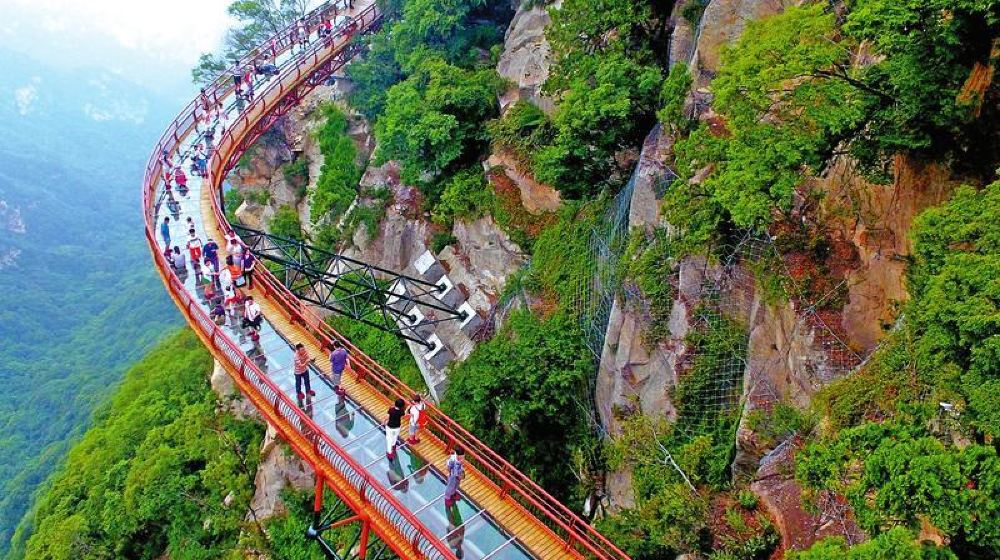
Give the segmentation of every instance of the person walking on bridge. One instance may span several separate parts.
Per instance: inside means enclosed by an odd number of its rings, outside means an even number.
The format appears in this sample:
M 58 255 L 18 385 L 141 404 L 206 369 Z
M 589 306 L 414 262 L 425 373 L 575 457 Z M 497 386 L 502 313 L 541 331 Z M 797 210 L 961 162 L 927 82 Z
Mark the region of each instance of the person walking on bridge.
M 170 228 L 170 217 L 164 217 L 164 219 L 160 226 L 160 232 L 164 242 L 165 246 L 169 249 L 171 243 Z
M 219 246 L 214 240 L 210 238 L 207 243 L 203 246 L 202 250 L 205 260 L 212 265 L 213 268 L 217 273 L 219 269 L 219 263 L 218 256 Z
M 174 181 L 176 182 L 179 195 L 187 197 L 188 192 L 187 181 L 187 177 L 183 170 L 182 166 L 178 166 L 175 171 L 174 176 Z
M 399 442 L 399 435 L 401 427 L 402 419 L 405 414 L 404 406 L 405 402 L 401 399 L 396 399 L 393 406 L 388 409 L 387 418 L 385 422 L 386 452 L 387 459 L 391 461 L 395 459 L 395 452 Z
M 349 356 L 349 352 L 338 339 L 333 342 L 333 349 L 330 354 L 329 358 L 331 363 L 331 381 L 334 386 L 333 390 L 339 396 L 344 396 L 347 392 L 341 387 L 342 375 L 347 363 Z
M 186 270 L 186 260 L 184 255 L 178 246 L 173 247 L 173 253 L 172 257 L 173 261 L 173 266 L 178 272 L 181 271 Z
M 449 509 L 455 505 L 460 498 L 459 489 L 459 484 L 464 476 L 464 469 L 463 460 L 465 451 L 457 445 L 452 454 L 447 461 L 446 465 L 447 475 L 447 481 L 444 496 L 444 501 L 445 507 Z
M 256 257 L 249 251 L 244 251 L 244 252 L 241 258 L 241 265 L 246 284 L 246 289 L 251 290 L 253 287 L 253 275 L 256 264 Z
M 415 394 L 411 399 L 411 403 L 407 410 L 409 418 L 409 435 L 407 443 L 412 445 L 421 442 L 417 436 L 418 430 L 426 425 L 426 413 L 425 411 L 426 405 L 419 394 Z
M 260 306 L 254 300 L 252 296 L 247 296 L 244 306 L 244 311 L 243 328 L 250 327 L 255 331 L 260 329 L 262 320 L 262 312 Z
M 298 400 L 302 401 L 306 395 L 311 396 L 315 396 L 315 392 L 311 390 L 309 372 L 309 366 L 312 361 L 305 347 L 302 343 L 297 343 L 295 347 L 294 364 L 295 388 Z M 303 385 L 305 389 L 305 396 L 302 391 Z
M 198 260 L 201 258 L 202 248 L 202 241 L 196 234 L 195 229 L 191 228 L 189 231 L 189 239 L 187 243 L 187 247 L 190 254 L 191 260 Z

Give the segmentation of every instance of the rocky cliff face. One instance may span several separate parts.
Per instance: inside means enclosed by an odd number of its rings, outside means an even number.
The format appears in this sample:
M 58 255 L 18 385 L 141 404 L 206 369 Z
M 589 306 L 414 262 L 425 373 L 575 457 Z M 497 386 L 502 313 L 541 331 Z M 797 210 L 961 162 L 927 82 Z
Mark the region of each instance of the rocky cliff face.
M 686 258 L 675 265 L 676 295 L 672 303 L 668 337 L 653 347 L 643 344 L 650 325 L 640 306 L 618 299 L 611 314 L 598 376 L 597 397 L 600 418 L 610 433 L 619 431 L 619 415 L 637 412 L 674 419 L 676 412 L 669 395 L 680 379 L 689 351 L 684 340 L 691 328 L 691 312 L 703 299 L 706 286 L 718 290 L 729 314 L 745 325 L 747 336 L 743 393 L 744 417 L 756 408 L 768 410 L 778 401 L 804 408 L 818 389 L 848 372 L 873 350 L 896 319 L 897 303 L 907 298 L 903 277 L 912 221 L 921 210 L 944 201 L 955 186 L 944 170 L 897 160 L 892 184 L 868 184 L 849 159 L 838 158 L 819 176 L 807 181 L 802 190 L 820 194 L 821 203 L 801 218 L 812 221 L 849 256 L 832 274 L 844 296 L 841 301 L 817 313 L 793 291 L 785 298 L 775 299 L 757 290 L 755 279 L 746 267 L 723 273 L 719 266 L 699 258 Z M 753 480 L 752 490 L 760 495 L 781 532 L 785 549 L 803 549 L 825 535 L 843 535 L 853 542 L 865 538 L 853 522 L 848 508 L 833 496 L 820 501 L 818 513 L 803 506 L 801 492 L 792 475 L 796 447 L 790 440 L 773 450 L 764 448 L 744 421 L 738 433 L 737 470 Z M 680 17 L 684 2 L 674 5 L 671 63 L 689 63 L 695 82 L 691 98 L 693 110 L 704 119 L 711 118 L 708 86 L 719 66 L 722 47 L 737 37 L 749 20 L 777 13 L 798 2 L 783 0 L 710 0 L 698 27 Z M 672 138 L 655 128 L 647 139 L 638 165 L 629 222 L 631 228 L 670 227 L 660 221 L 656 181 L 670 166 Z M 629 472 L 608 473 L 607 490 L 612 510 L 633 505 Z
M 545 28 L 551 21 L 546 6 L 532 3 L 521 3 L 505 35 L 504 48 L 498 63 L 497 72 L 512 83 L 500 99 L 501 108 L 505 109 L 515 102 L 522 99 L 533 103 L 546 111 L 551 111 L 554 107 L 554 101 L 541 94 L 541 88 L 548 76 L 550 48 L 544 34 Z

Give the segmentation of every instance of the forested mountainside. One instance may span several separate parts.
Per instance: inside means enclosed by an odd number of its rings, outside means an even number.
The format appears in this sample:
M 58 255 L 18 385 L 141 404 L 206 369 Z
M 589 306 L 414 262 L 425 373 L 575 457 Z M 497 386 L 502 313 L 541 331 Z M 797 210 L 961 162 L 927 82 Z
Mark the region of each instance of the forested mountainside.
M 0 402 L 0 553 L 5 551 L 12 532 L 29 505 L 35 488 L 49 475 L 72 441 L 85 430 L 94 407 L 109 395 L 126 367 L 153 345 L 178 318 L 150 268 L 140 232 L 137 185 L 141 183 L 147 145 L 170 113 L 162 98 L 111 73 L 93 69 L 73 71 L 50 68 L 20 54 L 2 50 L 6 75 L 0 88 L 0 210 L 0 341 L 0 378 L 6 387 Z
M 111 400 L 96 410 L 92 427 L 73 447 L 34 508 L 31 525 L 22 525 L 14 538 L 10 558 L 160 558 L 165 554 L 172 558 L 242 558 L 251 551 L 268 554 L 272 545 L 279 544 L 284 558 L 321 558 L 317 550 L 300 538 L 300 525 L 305 524 L 308 496 L 298 501 L 290 494 L 291 514 L 271 523 L 257 522 L 246 514 L 254 495 L 254 480 L 265 430 L 257 419 L 248 418 L 213 391 L 209 383 L 213 362 L 197 337 L 187 329 L 168 337 L 129 370 Z
M 994 558 L 1000 555 L 1000 460 L 997 456 L 995 389 L 1000 382 L 1000 246 L 996 227 L 1000 160 L 996 68 L 1000 54 L 1000 1 L 980 0 L 798 2 L 775 0 L 570 0 L 514 4 L 467 0 L 385 0 L 386 24 L 332 86 L 320 87 L 249 150 L 234 172 L 226 206 L 233 219 L 408 273 L 428 251 L 479 314 L 484 326 L 473 336 L 443 327 L 436 331 L 450 353 L 443 364 L 383 333 L 334 316 L 329 319 L 378 360 L 438 397 L 445 411 L 588 519 L 634 559 L 863 559 Z M 45 495 L 38 509 L 53 525 L 71 514 L 89 533 L 61 551 L 32 549 L 43 540 L 28 539 L 28 557 L 73 557 L 95 543 L 142 557 L 195 555 L 190 539 L 202 539 L 209 556 L 249 554 L 268 545 L 274 558 L 300 557 L 301 494 L 274 499 L 280 488 L 309 487 L 307 469 L 292 457 L 277 456 L 265 441 L 263 454 L 246 453 L 242 470 L 261 462 L 254 482 L 195 459 L 179 470 L 195 499 L 181 500 L 149 478 L 143 494 L 125 493 L 140 512 L 167 494 L 180 516 L 128 520 L 121 532 L 87 504 L 99 482 L 84 480 L 73 498 Z M 260 32 L 264 3 L 238 2 L 231 11 L 242 20 L 233 37 Z M 201 431 L 175 445 L 218 445 L 213 435 Z M 252 451 L 260 432 L 246 426 L 239 448 Z M 218 60 L 208 55 L 194 77 L 204 77 Z M 260 522 L 271 541 L 252 541 Z M 205 404 L 206 418 L 228 414 Z M 269 499 L 256 508 L 266 479 Z

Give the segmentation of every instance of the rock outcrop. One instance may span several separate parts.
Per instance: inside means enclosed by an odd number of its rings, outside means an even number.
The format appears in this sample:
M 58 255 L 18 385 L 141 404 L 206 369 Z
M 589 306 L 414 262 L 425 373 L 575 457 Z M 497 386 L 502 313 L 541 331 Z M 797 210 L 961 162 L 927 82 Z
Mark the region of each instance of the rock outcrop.
M 492 153 L 484 164 L 484 169 L 487 173 L 492 172 L 502 172 L 518 189 L 522 206 L 530 213 L 534 215 L 539 215 L 546 212 L 553 212 L 557 210 L 561 203 L 560 193 L 552 187 L 539 182 L 529 173 L 522 171 L 521 167 L 509 153 Z
M 509 89 L 501 95 L 500 101 L 503 111 L 519 99 L 529 101 L 540 107 L 544 111 L 551 112 L 555 106 L 551 99 L 541 94 L 541 89 L 549 74 L 549 58 L 550 48 L 544 34 L 545 28 L 551 21 L 546 6 L 537 5 L 533 2 L 523 2 L 519 6 L 506 32 L 503 51 L 498 62 L 497 72 L 512 83 Z
M 248 512 L 248 518 L 255 517 L 258 521 L 286 513 L 287 509 L 280 495 L 286 489 L 298 491 L 314 488 L 315 480 L 313 471 L 305 462 L 283 447 L 275 429 L 269 424 L 260 451 L 261 460 L 254 480 L 255 492 L 250 504 L 251 512 Z
M 775 521 L 782 540 L 782 550 L 801 550 L 807 548 L 820 539 L 831 536 L 841 536 L 850 544 L 861 542 L 866 538 L 855 522 L 849 508 L 841 499 L 827 495 L 819 496 L 815 504 L 817 512 L 811 512 L 806 509 L 801 487 L 796 483 L 792 475 L 795 447 L 790 440 L 762 459 L 750 489 L 761 498 L 761 502 Z
M 780 13 L 789 6 L 798 4 L 800 0 L 710 0 L 705 7 L 699 26 L 694 54 L 691 64 L 692 75 L 695 79 L 695 88 L 705 87 L 718 70 L 723 47 L 738 38 L 749 21 Z
M 422 211 L 422 196 L 417 189 L 400 183 L 398 168 L 393 161 L 382 166 L 369 168 L 362 180 L 362 187 L 386 186 L 393 195 L 376 232 L 359 231 L 344 252 L 348 256 L 434 283 L 445 282 L 449 287 L 441 301 L 455 309 L 466 311 L 470 316 L 465 321 L 445 321 L 419 330 L 426 333 L 429 340 L 441 343 L 440 349 L 432 350 L 411 341 L 407 343 L 434 398 L 439 398 L 447 386 L 446 367 L 450 362 L 465 360 L 475 347 L 472 336 L 498 298 L 507 278 L 524 263 L 525 258 L 521 249 L 488 217 L 469 222 L 456 222 L 452 233 L 456 240 L 435 256 L 429 248 L 434 229 Z M 435 319 L 429 313 L 425 318 L 431 320 Z

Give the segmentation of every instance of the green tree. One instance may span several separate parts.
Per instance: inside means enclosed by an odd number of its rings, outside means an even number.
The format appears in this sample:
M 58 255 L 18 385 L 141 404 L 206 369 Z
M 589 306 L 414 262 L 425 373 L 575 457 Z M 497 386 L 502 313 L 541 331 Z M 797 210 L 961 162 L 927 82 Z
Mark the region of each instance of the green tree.
M 425 175 L 436 176 L 480 153 L 485 146 L 487 137 L 483 125 L 485 121 L 496 116 L 498 110 L 496 98 L 502 84 L 494 70 L 463 70 L 437 58 L 424 61 L 413 75 L 389 90 L 384 114 L 375 125 L 375 134 L 378 140 L 377 161 L 400 160 L 404 180 L 416 183 Z
M 314 224 L 324 220 L 337 220 L 348 208 L 356 196 L 362 170 L 357 162 L 358 152 L 356 145 L 347 132 L 347 117 L 341 109 L 330 102 L 320 109 L 321 118 L 325 119 L 322 125 L 314 133 L 324 160 L 311 198 L 310 217 Z
M 264 433 L 260 424 L 237 419 L 220 406 L 206 379 L 211 369 L 211 358 L 192 331 L 186 329 L 164 342 L 130 370 L 111 401 L 95 413 L 94 426 L 75 445 L 38 500 L 34 513 L 35 529 L 25 547 L 26 558 L 158 558 L 165 554 L 182 559 L 239 558 L 241 534 L 260 529 L 243 520 L 253 493 L 253 479 L 257 464 L 256 450 Z
M 790 8 L 781 14 L 751 23 L 735 44 L 723 52 L 722 67 L 712 83 L 713 105 L 725 121 L 725 134 L 702 127 L 677 146 L 680 196 L 670 201 L 669 217 L 701 240 L 726 220 L 742 227 L 763 227 L 770 223 L 774 213 L 789 208 L 793 191 L 807 173 L 820 171 L 834 146 L 854 133 L 862 123 L 869 96 L 850 75 L 850 44 L 841 42 L 834 15 L 825 13 L 822 4 Z M 694 184 L 694 176 L 706 166 L 711 172 Z M 700 208 L 692 213 L 689 203 Z
M 288 205 L 283 205 L 277 209 L 271 218 L 268 225 L 270 232 L 276 235 L 301 241 L 305 239 L 302 231 L 301 224 L 297 211 L 292 207 Z
M 852 151 L 869 170 L 886 172 L 890 157 L 897 152 L 908 152 L 927 157 L 940 157 L 975 148 L 976 130 L 972 125 L 975 118 L 972 105 L 962 101 L 959 93 L 975 61 L 987 61 L 1000 19 L 1000 2 L 991 0 L 851 0 L 844 31 L 857 40 L 869 42 L 879 59 L 861 69 L 858 79 L 878 95 L 867 124 L 855 140 Z
M 535 174 L 539 180 L 554 185 L 567 195 L 574 198 L 596 194 L 613 176 L 616 170 L 615 154 L 635 143 L 645 133 L 656 108 L 662 75 L 658 67 L 641 64 L 621 53 L 610 53 L 596 59 L 592 74 L 573 79 L 563 94 L 553 120 L 554 136 L 550 144 L 537 151 L 534 163 Z
M 440 201 L 434 210 L 434 221 L 450 227 L 455 220 L 473 220 L 491 211 L 495 202 L 494 196 L 486 182 L 481 169 L 476 166 L 459 172 L 446 181 L 443 190 Z
M 456 366 L 449 376 L 450 382 L 443 404 L 445 411 L 499 453 L 507 458 L 553 494 L 566 500 L 575 486 L 572 476 L 572 451 L 587 438 L 584 403 L 587 377 L 593 367 L 575 322 L 561 314 L 543 321 L 525 312 L 516 312 L 508 320 L 502 331 L 491 340 L 478 346 L 466 361 Z
M 917 542 L 914 534 L 903 528 L 897 527 L 868 541 L 849 548 L 842 537 L 829 537 L 818 542 L 805 551 L 789 551 L 789 560 L 952 560 L 957 558 L 951 551 L 930 545 L 922 545 Z
M 227 8 L 228 13 L 237 23 L 227 30 L 221 53 L 203 53 L 192 71 L 192 78 L 195 83 L 205 84 L 214 80 L 220 72 L 226 69 L 231 61 L 235 61 L 243 57 L 270 37 L 276 34 L 292 22 L 306 14 L 309 3 L 307 0 L 234 0 Z

